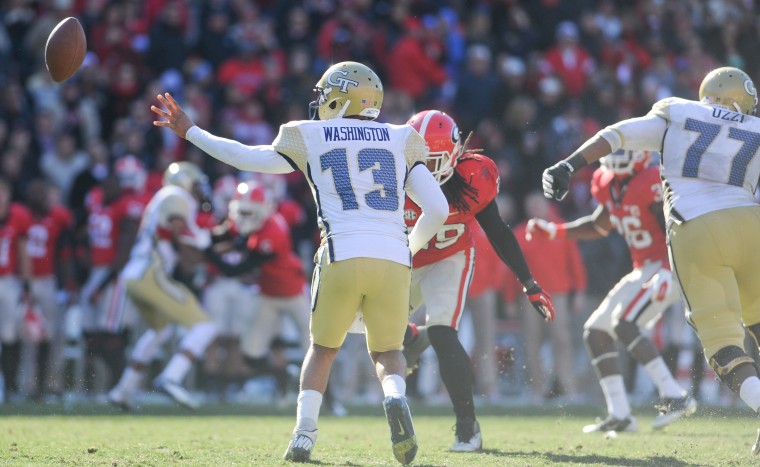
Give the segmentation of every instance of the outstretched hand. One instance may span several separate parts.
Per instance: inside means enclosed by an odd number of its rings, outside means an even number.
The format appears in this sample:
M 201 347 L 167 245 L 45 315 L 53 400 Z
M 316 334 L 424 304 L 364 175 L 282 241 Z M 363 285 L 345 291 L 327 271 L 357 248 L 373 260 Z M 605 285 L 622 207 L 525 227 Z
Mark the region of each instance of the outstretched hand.
M 554 306 L 550 295 L 541 288 L 538 284 L 534 284 L 534 286 L 529 289 L 523 289 L 533 307 L 542 317 L 547 322 L 553 322 L 556 316 Z
M 188 117 L 180 105 L 174 99 L 169 92 L 162 95 L 160 93 L 157 97 L 158 101 L 163 105 L 166 110 L 159 108 L 154 105 L 151 106 L 151 110 L 166 121 L 157 120 L 153 122 L 154 126 L 165 127 L 169 128 L 182 138 L 185 138 L 187 131 L 196 124 Z

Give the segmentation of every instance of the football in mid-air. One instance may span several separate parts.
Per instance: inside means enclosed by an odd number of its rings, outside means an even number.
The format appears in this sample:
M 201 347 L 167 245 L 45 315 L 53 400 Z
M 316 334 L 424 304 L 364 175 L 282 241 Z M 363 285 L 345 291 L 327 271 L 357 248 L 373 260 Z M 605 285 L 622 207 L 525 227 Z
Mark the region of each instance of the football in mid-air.
M 73 17 L 66 17 L 52 31 L 48 37 L 45 49 L 45 64 L 54 81 L 61 82 L 70 78 L 83 63 L 86 52 L 86 39 L 84 31 L 79 21 Z

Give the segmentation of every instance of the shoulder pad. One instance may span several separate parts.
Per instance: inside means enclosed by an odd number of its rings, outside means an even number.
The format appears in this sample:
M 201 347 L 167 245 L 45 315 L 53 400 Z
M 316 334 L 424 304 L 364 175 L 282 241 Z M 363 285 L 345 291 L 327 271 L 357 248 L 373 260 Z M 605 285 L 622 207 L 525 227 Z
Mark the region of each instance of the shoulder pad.
M 303 171 L 305 171 L 308 153 L 303 135 L 299 127 L 304 121 L 296 121 L 284 124 L 280 126 L 280 131 L 272 144 L 276 152 L 284 155 L 290 159 Z
M 428 149 L 424 139 L 415 129 L 408 125 L 409 131 L 409 135 L 406 142 L 404 152 L 408 169 L 410 169 L 419 162 L 424 164 L 428 154 Z

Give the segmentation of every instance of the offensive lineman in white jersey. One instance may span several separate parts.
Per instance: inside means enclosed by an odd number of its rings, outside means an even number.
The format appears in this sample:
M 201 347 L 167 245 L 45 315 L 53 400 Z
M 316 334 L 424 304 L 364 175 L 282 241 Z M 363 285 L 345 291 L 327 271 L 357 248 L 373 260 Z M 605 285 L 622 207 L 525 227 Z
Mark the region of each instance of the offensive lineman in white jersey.
M 155 121 L 155 125 L 168 127 L 212 156 L 239 169 L 270 173 L 304 172 L 311 186 L 317 207 L 323 243 L 317 252 L 312 287 L 311 343 L 302 368 L 296 427 L 284 459 L 299 462 L 308 462 L 317 436 L 317 421 L 322 398 L 333 361 L 360 307 L 363 313 L 369 351 L 386 396 L 383 404 L 390 428 L 394 457 L 403 464 L 411 463 L 417 451 L 416 438 L 405 393 L 406 362 L 401 351 L 408 316 L 411 257 L 440 229 L 448 214 L 448 204 L 436 181 L 424 165 L 427 152 L 424 139 L 410 126 L 375 123 L 383 101 L 383 88 L 378 76 L 369 68 L 357 62 L 342 62 L 329 67 L 316 85 L 317 100 L 309 106 L 318 113 L 319 121 L 297 121 L 284 124 L 272 145 L 249 146 L 214 136 L 195 126 L 169 94 L 157 96 L 166 110 L 150 108 L 166 121 Z M 424 211 L 408 237 L 403 217 L 406 192 Z
M 163 175 L 163 186 L 153 197 L 145 209 L 136 239 L 130 253 L 130 257 L 120 276 L 125 281 L 127 293 L 149 328 L 138 340 L 134 347 L 130 364 L 125 370 L 119 382 L 108 394 L 109 402 L 126 410 L 132 409 L 131 399 L 138 386 L 143 374 L 159 347 L 171 337 L 174 323 L 188 328 L 175 353 L 155 382 L 155 386 L 185 407 L 193 409 L 199 404 L 181 385 L 183 378 L 217 335 L 217 328 L 205 313 L 191 289 L 179 279 L 192 264 L 203 260 L 202 252 L 210 243 L 210 233 L 198 227 L 196 223 L 198 200 L 204 196 L 206 176 L 195 164 L 188 162 L 171 163 Z
M 570 178 L 575 171 L 607 154 L 621 149 L 661 151 L 661 177 L 663 182 L 669 256 L 673 273 L 680 285 L 688 320 L 700 338 L 706 358 L 722 382 L 728 385 L 756 414 L 760 408 L 760 379 L 754 362 L 743 347 L 746 327 L 757 343 L 760 338 L 760 253 L 756 245 L 760 234 L 760 208 L 753 195 L 760 177 L 760 119 L 753 116 L 758 102 L 756 89 L 750 77 L 738 68 L 722 67 L 708 73 L 699 88 L 700 102 L 671 97 L 657 102 L 646 116 L 622 121 L 603 129 L 566 159 L 544 171 L 543 182 L 545 196 L 562 200 L 567 193 Z M 760 429 L 752 450 L 754 454 L 760 454 Z

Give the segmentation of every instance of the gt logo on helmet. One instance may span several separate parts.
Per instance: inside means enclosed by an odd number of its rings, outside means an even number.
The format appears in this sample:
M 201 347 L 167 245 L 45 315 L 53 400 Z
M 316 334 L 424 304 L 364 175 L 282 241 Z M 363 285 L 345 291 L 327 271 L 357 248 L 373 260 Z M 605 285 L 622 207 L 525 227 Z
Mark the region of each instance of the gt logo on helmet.
M 347 76 L 348 72 L 341 70 L 336 70 L 328 76 L 327 83 L 339 87 L 341 93 L 348 93 L 348 86 L 353 85 L 354 87 L 358 87 L 359 83 L 356 81 L 345 78 L 337 75 Z

